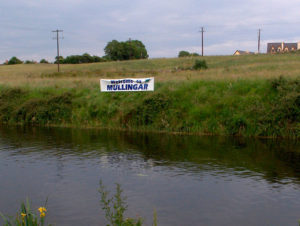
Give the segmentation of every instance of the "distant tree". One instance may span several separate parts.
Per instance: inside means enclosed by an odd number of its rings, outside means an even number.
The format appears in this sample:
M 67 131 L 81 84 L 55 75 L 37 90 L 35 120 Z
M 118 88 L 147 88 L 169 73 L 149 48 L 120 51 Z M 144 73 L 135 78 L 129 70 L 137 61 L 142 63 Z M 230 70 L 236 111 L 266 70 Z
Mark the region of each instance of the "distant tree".
M 59 63 L 62 64 L 64 63 L 64 59 L 63 56 L 59 56 Z M 53 63 L 57 64 L 58 62 L 58 58 L 56 55 L 55 60 L 55 62 Z
M 111 58 L 106 55 L 101 58 L 105 61 L 111 61 Z
M 117 61 L 115 60 L 121 60 L 140 59 L 145 59 L 149 57 L 146 49 L 144 44 L 141 41 L 137 40 L 129 40 L 125 42 L 118 42 L 117 40 L 113 40 L 107 44 L 104 50 L 106 55 L 105 56 L 106 59 Z
M 121 43 L 116 40 L 113 40 L 107 44 L 104 50 L 106 55 L 106 58 L 112 60 L 124 60 L 123 54 L 124 56 L 123 49 L 122 43 Z
M 187 57 L 191 55 L 188 51 L 180 51 L 178 55 L 178 57 Z
M 94 62 L 104 62 L 107 60 L 103 58 L 102 57 L 96 56 L 94 54 L 93 59 L 94 57 Z
M 40 63 L 48 64 L 50 62 L 46 61 L 48 60 L 42 59 L 41 58 Z
M 30 61 L 31 60 L 27 60 L 23 63 L 26 64 L 35 64 L 36 62 L 32 60 Z
M 67 56 L 63 61 L 62 63 L 67 64 L 77 64 L 81 63 L 81 56 L 77 55 L 70 55 L 72 56 Z
M 193 53 L 189 54 L 192 56 L 201 56 L 197 53 Z
M 13 56 L 7 63 L 8 65 L 21 64 L 24 62 L 17 58 L 18 57 Z
M 91 56 L 90 54 L 86 53 L 85 53 L 81 55 L 71 55 L 66 57 L 62 62 L 64 64 L 75 64 L 88 63 L 101 62 L 105 61 L 104 59 L 98 56 Z
M 144 44 L 141 41 L 137 40 L 128 40 L 126 42 L 129 47 L 129 59 L 145 59 L 149 57 L 146 49 Z
M 93 63 L 94 62 L 94 58 L 89 54 L 88 53 L 84 53 L 81 57 L 81 62 L 84 63 Z

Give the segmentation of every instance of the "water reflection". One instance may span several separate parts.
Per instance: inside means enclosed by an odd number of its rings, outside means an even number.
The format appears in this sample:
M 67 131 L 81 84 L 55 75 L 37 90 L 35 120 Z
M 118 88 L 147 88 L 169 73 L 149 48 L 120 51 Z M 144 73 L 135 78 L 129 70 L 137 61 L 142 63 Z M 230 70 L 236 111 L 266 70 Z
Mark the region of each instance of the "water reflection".
M 294 183 L 299 182 L 300 176 L 300 144 L 295 140 L 275 140 L 217 137 L 179 136 L 160 134 L 148 134 L 95 130 L 61 129 L 63 128 L 1 128 L 0 133 L 1 151 L 9 150 L 9 155 L 13 156 L 20 155 L 27 155 L 33 158 L 43 158 L 56 157 L 59 162 L 63 162 L 63 158 L 74 156 L 78 158 L 88 159 L 97 157 L 103 163 L 115 165 L 123 162 L 124 158 L 130 161 L 138 160 L 143 160 L 142 167 L 164 166 L 171 170 L 174 167 L 179 168 L 182 174 L 190 173 L 190 174 L 214 170 L 216 174 L 224 172 L 236 174 L 243 177 L 259 175 L 270 183 L 277 182 L 285 183 L 290 179 Z M 62 168 L 63 163 L 59 163 Z
M 178 136 L 163 134 L 147 134 L 93 130 L 87 130 L 55 128 L 32 128 L 16 127 L 16 128 L 0 128 L 0 212 L 15 211 L 17 204 L 28 195 L 36 202 L 43 201 L 49 196 L 49 209 L 53 210 L 48 217 L 58 225 L 98 225 L 105 217 L 99 215 L 101 211 L 98 198 L 97 188 L 100 178 L 112 189 L 115 182 L 121 183 L 130 201 L 129 214 L 134 217 L 136 213 L 146 217 L 146 223 L 150 225 L 153 208 L 157 209 L 160 225 L 285 225 L 297 223 L 300 204 L 300 146 L 296 140 L 271 140 L 219 137 Z

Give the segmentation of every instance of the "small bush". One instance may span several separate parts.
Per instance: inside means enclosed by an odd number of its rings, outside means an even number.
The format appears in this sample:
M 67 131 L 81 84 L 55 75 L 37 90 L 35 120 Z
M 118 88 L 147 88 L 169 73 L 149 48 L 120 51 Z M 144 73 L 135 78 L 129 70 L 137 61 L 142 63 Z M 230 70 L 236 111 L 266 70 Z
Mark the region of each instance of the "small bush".
M 205 60 L 196 60 L 193 66 L 193 70 L 207 69 L 208 67 Z

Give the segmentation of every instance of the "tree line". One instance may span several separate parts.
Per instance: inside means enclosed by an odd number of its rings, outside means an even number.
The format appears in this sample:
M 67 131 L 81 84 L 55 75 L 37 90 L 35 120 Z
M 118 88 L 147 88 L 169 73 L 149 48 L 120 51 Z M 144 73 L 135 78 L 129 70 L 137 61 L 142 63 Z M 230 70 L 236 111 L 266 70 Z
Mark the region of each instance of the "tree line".
M 104 49 L 105 55 L 101 57 L 99 56 L 92 56 L 87 53 L 80 55 L 71 55 L 66 57 L 60 56 L 58 60 L 57 56 L 54 63 L 58 63 L 63 64 L 72 64 L 91 63 L 111 61 L 118 61 L 138 59 L 147 59 L 149 56 L 146 49 L 145 45 L 141 41 L 137 40 L 132 40 L 130 39 L 124 42 L 120 42 L 116 40 L 113 40 L 107 43 L 106 47 Z M 3 64 L 11 65 L 16 64 L 33 64 L 38 62 L 30 60 L 23 61 L 19 59 L 15 56 L 14 56 Z M 49 63 L 46 59 L 41 59 L 39 63 Z

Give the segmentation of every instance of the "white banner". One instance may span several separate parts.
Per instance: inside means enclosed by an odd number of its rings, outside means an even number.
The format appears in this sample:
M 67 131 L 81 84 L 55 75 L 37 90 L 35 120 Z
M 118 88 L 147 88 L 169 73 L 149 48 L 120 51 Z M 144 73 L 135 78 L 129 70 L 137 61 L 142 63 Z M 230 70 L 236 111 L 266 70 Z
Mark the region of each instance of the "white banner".
M 154 77 L 150 77 L 152 78 L 135 78 L 115 79 L 100 79 L 100 88 L 101 92 L 125 92 L 130 91 L 128 92 L 135 91 L 133 92 L 140 91 L 154 91 Z

